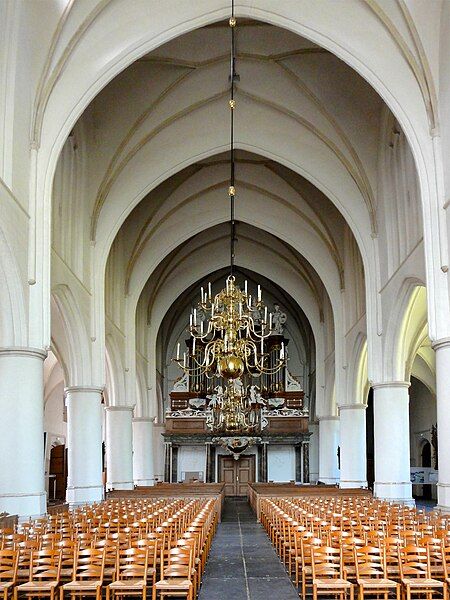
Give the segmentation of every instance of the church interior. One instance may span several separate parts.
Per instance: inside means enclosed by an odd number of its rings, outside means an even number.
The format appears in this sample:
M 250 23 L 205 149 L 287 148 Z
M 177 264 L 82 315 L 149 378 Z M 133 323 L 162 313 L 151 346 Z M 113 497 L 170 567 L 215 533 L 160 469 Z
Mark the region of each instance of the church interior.
M 226 588 L 235 600 L 263 600 L 278 592 L 280 600 L 311 597 L 447 598 L 450 581 L 450 265 L 450 0 L 1 0 L 0 5 L 0 588 L 6 600 L 26 596 L 128 596 L 222 600 Z

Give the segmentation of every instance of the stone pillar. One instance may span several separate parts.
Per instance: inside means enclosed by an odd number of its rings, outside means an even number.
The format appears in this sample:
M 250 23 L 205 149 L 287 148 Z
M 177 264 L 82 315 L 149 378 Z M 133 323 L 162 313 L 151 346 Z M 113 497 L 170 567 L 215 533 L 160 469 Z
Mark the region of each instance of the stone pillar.
M 303 482 L 303 447 L 302 443 L 300 443 L 295 445 L 294 450 L 295 448 L 295 480 L 298 484 Z
M 68 472 L 66 500 L 71 505 L 75 505 L 99 501 L 103 499 L 102 464 L 102 388 L 86 386 L 66 387 L 67 427 Z
M 367 462 L 366 439 L 366 405 L 360 404 L 353 404 L 339 406 L 340 422 L 340 488 L 358 488 L 367 487 Z
M 164 482 L 171 483 L 172 473 L 172 443 L 169 441 L 165 441 L 164 444 L 165 453 L 164 462 Z
M 263 441 L 261 445 L 261 464 L 260 471 L 261 477 L 260 481 L 263 482 L 267 482 L 268 480 L 268 448 L 269 442 Z
M 436 356 L 436 381 L 437 403 L 437 426 L 438 448 L 438 470 L 439 476 L 437 489 L 438 493 L 438 507 L 446 512 L 450 512 L 450 398 L 450 339 L 446 338 L 438 341 L 433 344 Z
M 108 490 L 116 489 L 121 490 L 134 489 L 133 478 L 132 435 L 132 417 L 133 407 L 125 406 L 111 406 L 105 408 L 106 414 L 106 434 L 105 438 L 106 444 L 107 481 L 106 486 Z
M 133 443 L 133 478 L 135 486 L 153 486 L 155 482 L 154 477 L 154 472 L 153 425 L 155 417 L 141 417 L 132 419 Z
M 206 455 L 205 464 L 205 477 L 204 479 L 206 483 L 211 483 L 212 481 L 212 470 L 211 466 L 212 458 L 212 444 L 210 441 L 206 441 L 205 444 L 205 451 Z
M 47 507 L 44 474 L 44 435 L 43 362 L 47 354 L 40 349 L 10 347 L 12 348 L 0 348 L 0 455 L 1 459 L 0 474 L 0 511 L 23 516 L 36 516 L 46 513 Z
M 339 482 L 339 478 L 338 459 L 337 454 L 339 442 L 339 417 L 334 416 L 319 417 L 319 481 L 323 483 L 332 485 Z
M 397 381 L 373 384 L 374 394 L 374 448 L 375 470 L 374 497 L 405 503 L 412 503 L 412 488 L 410 480 L 409 399 L 408 390 L 410 383 Z
M 310 478 L 309 459 L 309 455 L 310 445 L 309 440 L 302 441 L 302 480 L 301 478 L 302 483 L 309 483 Z

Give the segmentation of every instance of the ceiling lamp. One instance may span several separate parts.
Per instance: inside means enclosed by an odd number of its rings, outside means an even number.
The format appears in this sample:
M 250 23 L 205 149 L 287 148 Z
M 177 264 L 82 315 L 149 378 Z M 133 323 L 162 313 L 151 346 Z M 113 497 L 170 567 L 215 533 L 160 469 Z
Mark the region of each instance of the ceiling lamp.
M 264 351 L 267 338 L 277 332 L 274 328 L 273 317 L 262 301 L 261 286 L 258 284 L 256 298 L 248 293 L 246 281 L 242 291 L 235 281 L 235 250 L 236 234 L 235 211 L 235 160 L 234 137 L 234 116 L 237 105 L 235 97 L 235 83 L 239 78 L 235 69 L 235 32 L 237 23 L 234 13 L 234 1 L 229 24 L 231 31 L 230 94 L 229 104 L 230 114 L 230 184 L 228 190 L 230 201 L 230 274 L 223 289 L 213 297 L 210 282 L 206 289 L 201 288 L 199 305 L 191 312 L 189 330 L 191 337 L 187 352 L 180 356 L 180 344 L 178 344 L 176 362 L 190 376 L 222 377 L 226 382 L 224 401 L 236 405 L 239 397 L 243 398 L 250 392 L 238 387 L 233 383 L 244 375 L 255 377 L 262 375 L 273 375 L 286 366 L 287 356 L 284 343 L 281 339 L 276 356 L 271 352 Z M 241 424 L 234 429 L 243 429 L 243 422 L 241 418 Z

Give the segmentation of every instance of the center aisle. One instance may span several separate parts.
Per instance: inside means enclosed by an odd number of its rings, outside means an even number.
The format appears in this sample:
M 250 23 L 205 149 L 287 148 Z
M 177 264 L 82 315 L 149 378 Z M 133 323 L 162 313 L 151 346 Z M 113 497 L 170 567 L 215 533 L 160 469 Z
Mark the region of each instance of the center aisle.
M 235 600 L 266 600 L 273 598 L 280 600 L 298 600 L 298 595 L 263 528 L 257 521 L 246 499 L 227 499 L 225 501 L 222 521 L 219 525 L 210 552 L 198 600 L 223 600 L 227 598 Z

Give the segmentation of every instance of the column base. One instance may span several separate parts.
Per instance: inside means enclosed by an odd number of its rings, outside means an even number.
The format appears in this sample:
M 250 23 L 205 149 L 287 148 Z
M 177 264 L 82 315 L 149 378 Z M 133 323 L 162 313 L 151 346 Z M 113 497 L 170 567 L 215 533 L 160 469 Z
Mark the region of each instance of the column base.
M 390 502 L 397 503 L 407 504 L 412 506 L 416 504 L 412 496 L 412 484 L 408 482 L 403 482 L 395 483 L 391 482 L 387 483 L 381 482 L 374 482 L 374 497 L 382 499 Z
M 134 484 L 135 486 L 144 487 L 154 486 L 155 484 L 155 480 L 153 479 L 134 479 Z
M 20 517 L 35 517 L 45 515 L 47 512 L 47 494 L 44 492 L 37 492 L 35 493 L 20 493 L 0 494 L 0 512 L 7 512 L 8 514 L 17 515 Z
M 106 488 L 108 491 L 117 490 L 133 490 L 134 488 L 134 483 L 130 481 L 131 482 L 107 482 L 106 484 Z
M 437 484 L 438 504 L 436 508 L 444 512 L 450 512 L 450 484 L 439 483 Z
M 104 491 L 103 486 L 98 486 L 94 485 L 92 486 L 80 486 L 68 487 L 66 493 L 66 501 L 72 506 L 83 504 L 87 504 L 104 500 Z
M 337 478 L 319 477 L 317 481 L 323 483 L 321 484 L 330 485 L 338 485 L 339 483 L 339 479 Z
M 342 480 L 341 478 L 339 486 L 342 490 L 343 489 L 368 488 L 368 484 L 367 481 L 359 480 Z

